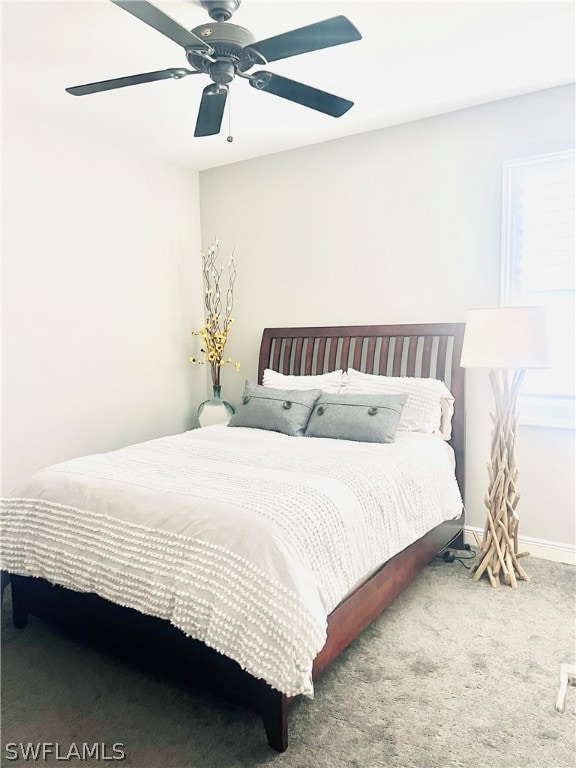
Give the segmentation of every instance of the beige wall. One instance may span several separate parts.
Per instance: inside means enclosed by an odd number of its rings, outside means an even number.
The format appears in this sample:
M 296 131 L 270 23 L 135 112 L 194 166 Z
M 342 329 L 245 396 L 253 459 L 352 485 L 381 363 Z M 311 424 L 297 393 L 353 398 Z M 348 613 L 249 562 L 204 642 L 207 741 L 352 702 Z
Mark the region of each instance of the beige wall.
M 263 326 L 463 321 L 468 307 L 496 305 L 499 301 L 502 163 L 508 159 L 565 149 L 574 145 L 574 92 L 567 86 L 207 171 L 200 173 L 201 221 L 204 243 L 217 234 L 225 251 L 235 247 L 239 268 L 234 329 L 229 352 L 244 365 L 241 376 L 227 370 L 224 379 L 225 393 L 233 400 L 239 397 L 245 377 L 255 377 L 259 341 Z M 574 545 L 574 432 L 525 427 L 519 436 L 522 502 L 522 535 Z M 470 526 L 483 526 L 489 440 L 491 396 L 484 371 L 469 373 L 466 507 Z
M 68 136 L 64 125 L 53 131 L 47 125 L 37 126 L 5 102 L 3 192 L 3 486 L 6 491 L 41 467 L 74 456 L 107 450 L 160 435 L 184 431 L 193 421 L 193 410 L 206 391 L 187 361 L 193 341 L 189 332 L 201 317 L 201 293 L 198 177 L 195 173 Z
M 225 253 L 235 246 L 239 269 L 230 353 L 244 364 L 240 375 L 226 368 L 223 378 L 225 394 L 237 401 L 245 378 L 255 376 L 258 346 L 263 326 L 404 322 L 463 321 L 468 307 L 494 304 L 498 302 L 502 161 L 562 149 L 573 145 L 573 91 L 564 87 L 212 170 L 198 174 L 67 135 L 65 126 L 38 131 L 33 121 L 5 102 L 3 194 L 3 486 L 6 490 L 38 468 L 71 456 L 109 449 L 193 426 L 195 408 L 207 392 L 204 371 L 187 364 L 195 343 L 189 332 L 202 318 L 199 253 L 201 220 L 204 246 L 217 234 Z M 522 534 L 563 544 L 574 544 L 574 432 L 524 427 L 519 440 Z M 470 525 L 482 526 L 490 425 L 491 394 L 483 371 L 468 375 L 467 507 Z

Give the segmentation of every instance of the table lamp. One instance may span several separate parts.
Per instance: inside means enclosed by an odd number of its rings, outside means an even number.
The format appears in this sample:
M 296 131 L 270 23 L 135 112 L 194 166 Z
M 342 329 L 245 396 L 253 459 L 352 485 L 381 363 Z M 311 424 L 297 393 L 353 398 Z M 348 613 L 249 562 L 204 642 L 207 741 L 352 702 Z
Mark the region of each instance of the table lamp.
M 518 470 L 516 466 L 515 450 L 518 422 L 517 399 L 526 369 L 550 367 L 550 357 L 546 329 L 545 309 L 541 307 L 518 306 L 469 310 L 467 319 L 460 366 L 467 368 L 477 367 L 490 369 L 489 375 L 495 398 L 491 447 L 491 460 L 488 464 L 489 486 L 485 501 L 487 516 L 482 543 L 471 575 L 476 581 L 486 572 L 493 587 L 499 586 L 501 573 L 505 584 L 517 588 L 517 579 L 529 581 L 529 577 L 518 561 L 525 553 L 518 553 L 518 532 L 519 518 L 516 510 L 519 499 L 517 488 Z

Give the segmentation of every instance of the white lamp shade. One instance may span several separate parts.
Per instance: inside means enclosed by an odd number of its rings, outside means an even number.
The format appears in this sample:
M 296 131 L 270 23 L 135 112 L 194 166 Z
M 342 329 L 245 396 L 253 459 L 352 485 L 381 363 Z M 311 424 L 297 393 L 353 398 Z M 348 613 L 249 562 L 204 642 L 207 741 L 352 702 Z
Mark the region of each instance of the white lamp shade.
M 473 309 L 468 311 L 461 361 L 461 367 L 476 367 L 496 369 L 512 369 L 545 368 L 550 366 L 550 354 L 547 335 L 545 308 L 541 307 L 524 307 Z

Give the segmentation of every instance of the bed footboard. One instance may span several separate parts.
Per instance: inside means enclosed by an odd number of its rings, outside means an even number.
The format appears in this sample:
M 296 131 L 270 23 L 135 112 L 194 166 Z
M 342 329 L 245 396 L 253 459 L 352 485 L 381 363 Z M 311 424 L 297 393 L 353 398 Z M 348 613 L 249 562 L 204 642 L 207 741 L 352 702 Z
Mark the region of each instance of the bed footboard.
M 288 748 L 288 708 L 291 698 L 244 671 L 236 662 L 218 653 L 199 641 L 188 637 L 166 621 L 112 603 L 94 594 L 76 592 L 50 583 L 44 579 L 11 575 L 14 627 L 25 628 L 29 613 L 65 628 L 68 632 L 132 663 L 136 662 L 194 686 L 209 690 L 260 715 L 262 719 L 269 745 L 280 753 Z M 333 660 L 399 595 L 434 556 L 458 535 L 463 525 L 463 517 L 443 523 L 389 561 L 336 608 L 328 618 L 327 642 L 316 658 L 313 670 L 314 679 Z M 134 637 L 146 638 L 146 642 L 134 643 Z
M 188 637 L 167 621 L 142 614 L 132 609 L 116 605 L 92 593 L 79 593 L 50 583 L 44 579 L 11 575 L 14 626 L 20 629 L 26 627 L 29 615 L 37 616 L 65 629 L 68 633 L 119 657 L 124 661 L 154 670 L 197 688 L 207 690 L 256 713 L 262 717 L 269 745 L 277 751 L 286 751 L 288 744 L 288 697 L 246 672 L 234 661 L 218 653 L 201 642 Z M 146 642 L 134 642 L 134 637 L 145 638 Z

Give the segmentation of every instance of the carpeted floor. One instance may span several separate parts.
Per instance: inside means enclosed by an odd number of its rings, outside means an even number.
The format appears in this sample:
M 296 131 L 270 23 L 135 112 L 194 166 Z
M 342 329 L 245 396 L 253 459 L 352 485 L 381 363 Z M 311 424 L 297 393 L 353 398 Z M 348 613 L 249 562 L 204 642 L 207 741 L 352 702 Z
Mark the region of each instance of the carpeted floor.
M 575 614 L 576 572 L 574 567 L 528 558 L 525 565 L 533 580 L 514 589 L 492 589 L 486 581 L 472 582 L 462 564 L 434 561 L 384 615 L 356 641 L 317 683 L 315 700 L 298 700 L 290 710 L 290 749 L 282 755 L 268 749 L 260 718 L 239 708 L 145 673 L 78 643 L 42 621 L 32 619 L 25 631 L 11 628 L 9 588 L 4 598 L 2 646 L 2 766 L 124 765 L 139 768 L 245 768 L 260 766 L 295 768 L 572 768 L 576 765 L 576 688 L 568 688 L 565 714 L 553 710 L 559 682 L 559 664 L 575 661 Z M 105 742 L 108 760 L 14 760 L 8 744 L 58 742 L 63 757 L 71 744 Z M 114 764 L 110 759 L 114 742 L 124 744 L 125 760 Z

